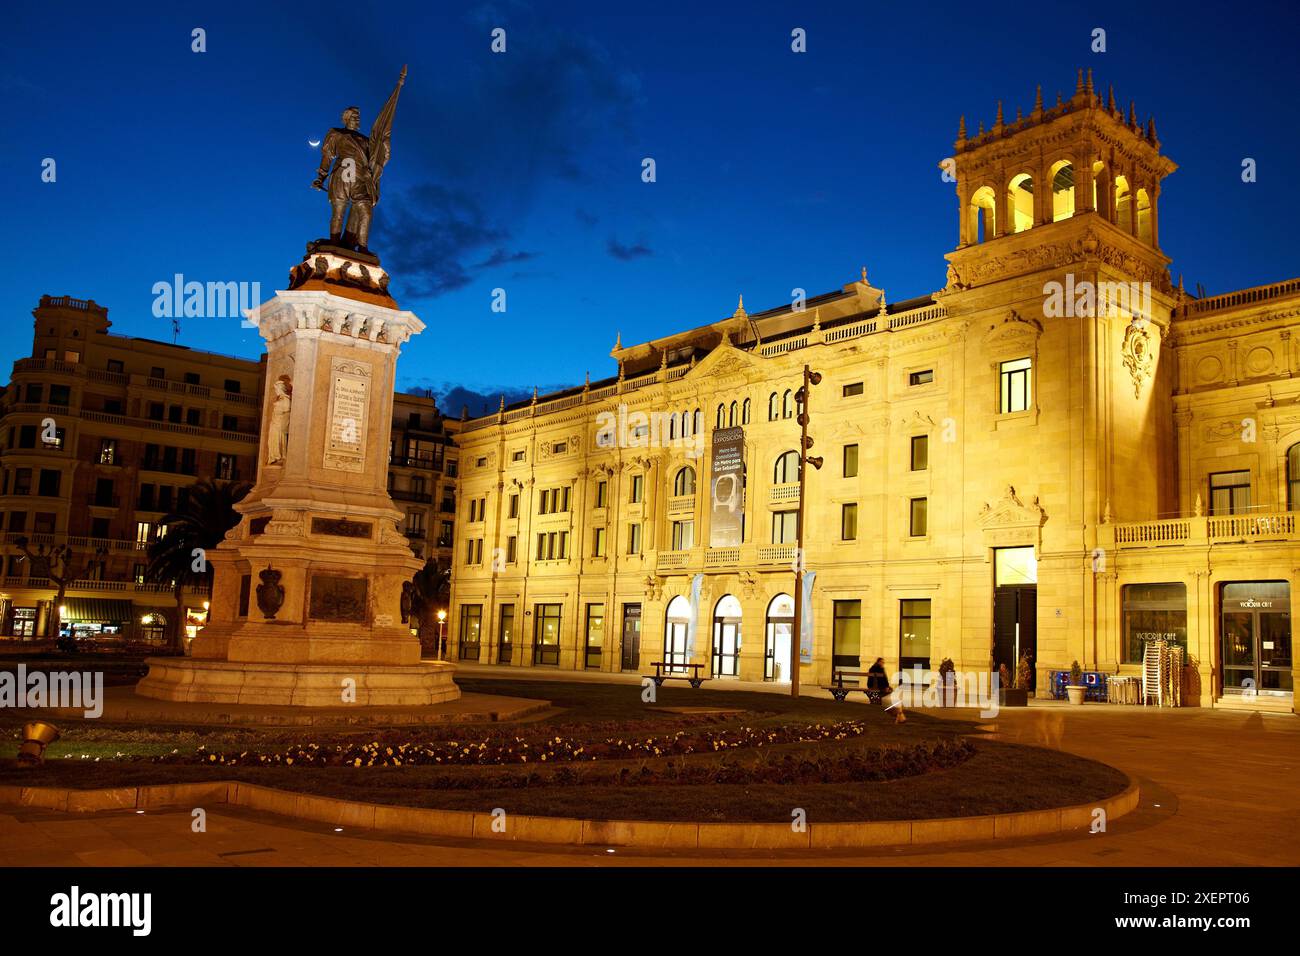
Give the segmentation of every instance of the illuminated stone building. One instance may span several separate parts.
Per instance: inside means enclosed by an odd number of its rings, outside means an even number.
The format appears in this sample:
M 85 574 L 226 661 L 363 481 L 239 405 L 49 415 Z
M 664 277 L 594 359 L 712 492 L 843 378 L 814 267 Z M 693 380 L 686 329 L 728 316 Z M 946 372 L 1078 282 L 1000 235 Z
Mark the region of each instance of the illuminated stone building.
M 0 639 L 45 639 L 57 587 L 25 558 L 18 540 L 26 538 L 32 549 L 69 546 L 76 579 L 66 592 L 61 620 L 80 636 L 160 642 L 177 607 L 169 586 L 144 581 L 148 544 L 160 533 L 162 516 L 182 503 L 188 486 L 201 477 L 250 481 L 254 478 L 265 364 L 109 332 L 107 309 L 91 300 L 44 296 L 36 310 L 32 355 L 15 363 L 0 413 L 0 554 L 4 575 L 0 595 Z M 417 555 L 449 560 L 456 460 L 450 435 L 460 423 L 443 419 L 431 397 L 399 394 L 395 398 L 389 482 L 392 497 L 406 513 L 405 530 Z M 206 593 L 190 592 L 184 596 L 189 637 L 204 620 Z
M 812 637 L 800 677 L 804 685 L 827 684 L 835 667 L 864 669 L 879 655 L 892 670 L 952 661 L 960 671 L 984 671 L 1030 652 L 1039 693 L 1076 659 L 1086 671 L 1138 675 L 1145 641 L 1163 638 L 1186 649 L 1183 703 L 1292 710 L 1291 604 L 1300 572 L 1300 380 L 1292 330 L 1300 313 L 1300 279 L 1199 299 L 1172 282 L 1157 220 L 1161 181 L 1176 168 L 1161 152 L 1154 122 L 1140 123 L 1081 74 L 1072 98 L 994 122 L 971 135 L 962 121 L 954 151 L 959 220 L 944 284 L 933 293 L 893 303 L 866 278 L 795 305 L 732 316 L 612 351 L 618 375 L 468 421 L 460 436 L 462 471 L 449 634 L 456 657 L 486 663 L 646 673 L 654 661 L 697 661 L 716 679 L 789 680 L 798 483 L 806 481 L 805 564 L 812 573 Z M 811 432 L 824 467 L 800 476 L 796 393 L 806 364 L 824 376 L 810 394 Z

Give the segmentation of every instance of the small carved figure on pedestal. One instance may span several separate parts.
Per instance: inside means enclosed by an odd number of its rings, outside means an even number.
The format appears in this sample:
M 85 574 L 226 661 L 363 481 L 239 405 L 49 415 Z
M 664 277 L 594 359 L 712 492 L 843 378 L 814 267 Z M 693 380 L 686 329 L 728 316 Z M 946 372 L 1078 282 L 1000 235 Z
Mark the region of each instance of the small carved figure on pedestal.
M 292 401 L 292 382 L 288 375 L 281 375 L 274 384 L 275 398 L 272 405 L 267 444 L 268 448 L 267 460 L 268 464 L 282 463 L 287 454 L 288 435 Z

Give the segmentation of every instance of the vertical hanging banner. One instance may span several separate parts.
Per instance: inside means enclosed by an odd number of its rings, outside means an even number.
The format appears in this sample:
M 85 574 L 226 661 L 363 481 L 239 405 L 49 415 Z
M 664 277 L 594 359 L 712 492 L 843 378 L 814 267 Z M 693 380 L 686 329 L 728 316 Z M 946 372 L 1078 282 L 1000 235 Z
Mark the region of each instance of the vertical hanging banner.
M 695 646 L 701 593 L 704 577 L 703 573 L 697 573 L 692 578 L 687 646 L 691 661 L 697 659 Z
M 740 547 L 743 537 L 744 491 L 743 460 L 744 456 L 744 433 L 741 427 L 714 430 L 712 434 L 712 459 L 710 473 L 710 526 L 709 547 Z
M 813 660 L 813 651 L 814 615 L 812 599 L 813 587 L 816 571 L 805 570 L 802 579 L 800 645 L 800 664 L 811 664 Z

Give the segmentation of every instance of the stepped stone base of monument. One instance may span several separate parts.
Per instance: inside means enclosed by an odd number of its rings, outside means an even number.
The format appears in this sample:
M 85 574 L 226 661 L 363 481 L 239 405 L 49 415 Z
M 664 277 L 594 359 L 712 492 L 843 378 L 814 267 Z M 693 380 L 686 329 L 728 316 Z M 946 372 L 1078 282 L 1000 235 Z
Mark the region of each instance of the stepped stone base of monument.
M 446 662 L 426 662 L 408 665 L 387 665 L 368 663 L 361 667 L 337 663 L 254 663 L 184 658 L 148 658 L 149 674 L 135 686 L 136 694 L 153 699 L 193 702 L 335 708 L 421 706 L 457 699 L 461 694 L 453 679 L 456 665 Z

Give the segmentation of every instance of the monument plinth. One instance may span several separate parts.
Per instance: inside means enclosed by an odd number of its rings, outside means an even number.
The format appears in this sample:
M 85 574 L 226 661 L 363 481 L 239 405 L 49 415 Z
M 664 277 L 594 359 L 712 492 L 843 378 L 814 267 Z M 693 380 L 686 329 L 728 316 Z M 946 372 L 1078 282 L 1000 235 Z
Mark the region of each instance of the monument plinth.
M 374 256 L 314 245 L 291 275 L 289 290 L 282 291 L 251 314 L 267 346 L 267 368 L 257 482 L 237 507 L 242 519 L 207 557 L 215 573 L 209 621 L 194 641 L 191 659 L 150 658 L 150 673 L 136 688 L 140 695 L 169 700 L 314 706 L 398 706 L 430 704 L 459 697 L 452 663 L 420 662 L 420 644 L 410 631 L 409 608 L 402 600 L 404 586 L 422 566 L 397 526 L 404 516 L 388 495 L 387 475 L 396 364 L 401 345 L 425 326 L 412 312 L 400 310 L 387 293 L 387 277 Z

